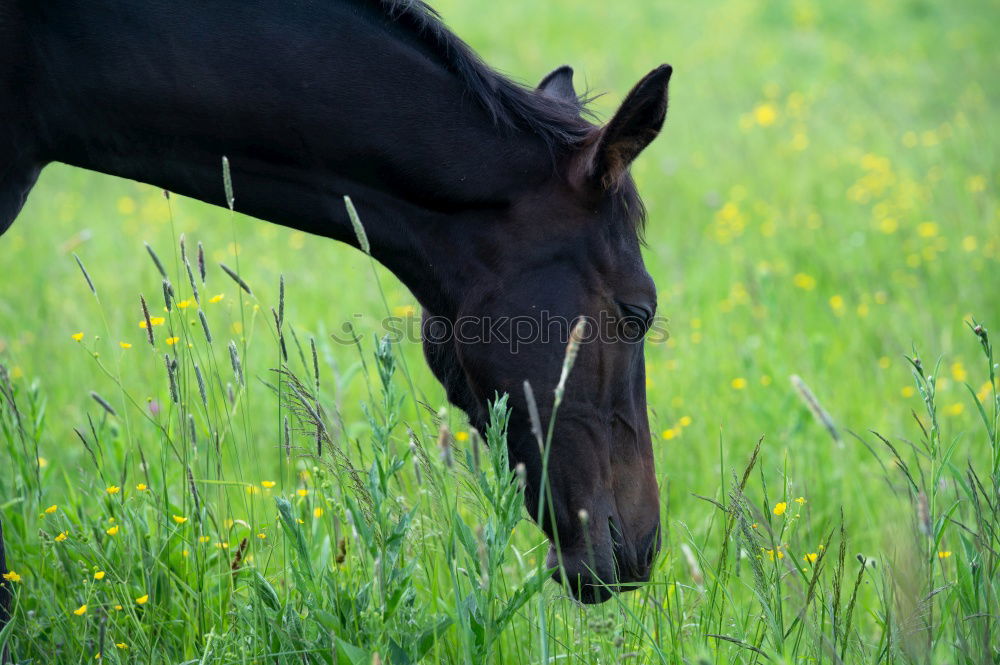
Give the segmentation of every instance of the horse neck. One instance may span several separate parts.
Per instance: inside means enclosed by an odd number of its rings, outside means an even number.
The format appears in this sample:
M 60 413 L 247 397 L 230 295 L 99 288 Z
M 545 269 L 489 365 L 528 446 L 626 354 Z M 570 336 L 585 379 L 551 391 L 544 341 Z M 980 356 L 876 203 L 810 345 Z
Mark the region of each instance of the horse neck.
M 43 2 L 29 9 L 40 83 L 32 98 L 41 160 L 62 162 L 147 183 L 214 204 L 224 204 L 221 156 L 229 156 L 237 210 L 258 218 L 357 245 L 355 233 L 344 210 L 342 195 L 351 195 L 359 210 L 375 256 L 407 284 L 423 304 L 439 312 L 448 307 L 441 261 L 460 247 L 467 217 L 505 209 L 523 190 L 535 186 L 551 169 L 542 140 L 520 133 L 503 134 L 468 96 L 461 81 L 414 42 L 391 34 L 355 2 L 286 3 L 279 12 L 257 3 L 152 2 L 81 4 L 79 13 L 51 10 Z

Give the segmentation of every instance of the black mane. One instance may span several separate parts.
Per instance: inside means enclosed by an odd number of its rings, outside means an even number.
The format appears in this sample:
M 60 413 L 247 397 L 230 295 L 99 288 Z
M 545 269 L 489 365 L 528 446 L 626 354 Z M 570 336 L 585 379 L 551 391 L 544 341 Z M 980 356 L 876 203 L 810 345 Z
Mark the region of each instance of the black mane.
M 564 149 L 578 146 L 594 127 L 580 116 L 578 106 L 539 94 L 534 90 L 515 82 L 490 67 L 462 40 L 447 28 L 436 11 L 422 0 L 370 0 L 393 23 L 409 31 L 463 81 L 471 97 L 484 108 L 498 126 L 509 129 L 521 129 L 535 133 L 543 139 L 550 149 Z
M 542 138 L 551 151 L 571 149 L 582 145 L 592 134 L 596 127 L 580 116 L 580 106 L 543 95 L 506 77 L 489 66 L 461 39 L 447 28 L 436 11 L 422 0 L 368 0 L 375 4 L 392 23 L 410 32 L 464 82 L 470 94 L 487 112 L 499 127 L 531 131 Z M 642 240 L 646 219 L 646 211 L 631 177 L 625 177 L 615 188 L 612 199 L 616 217 L 625 219 Z M 581 102 L 581 107 L 587 100 L 586 96 Z

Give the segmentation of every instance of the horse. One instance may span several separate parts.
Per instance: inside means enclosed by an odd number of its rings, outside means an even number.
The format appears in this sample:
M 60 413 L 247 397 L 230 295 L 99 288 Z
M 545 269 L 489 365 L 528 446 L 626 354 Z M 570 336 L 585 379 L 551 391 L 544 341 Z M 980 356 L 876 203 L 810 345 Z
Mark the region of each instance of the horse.
M 657 66 L 634 85 L 608 123 L 595 122 L 574 87 L 571 67 L 558 67 L 534 87 L 522 85 L 490 68 L 428 5 L 415 0 L 223 0 L 207 3 L 190 0 L 48 0 L 0 0 L 0 234 L 13 222 L 44 165 L 59 162 L 149 184 L 215 205 L 228 205 L 219 168 L 221 156 L 228 156 L 236 212 L 356 246 L 362 243 L 342 202 L 346 194 L 356 204 L 372 255 L 409 287 L 438 334 L 423 333 L 424 356 L 451 402 L 467 414 L 473 427 L 485 428 L 490 400 L 503 393 L 510 395 L 509 463 L 523 466 L 526 509 L 551 541 L 547 562 L 579 602 L 597 603 L 648 580 L 661 543 L 659 497 L 646 403 L 643 337 L 656 313 L 656 289 L 640 253 L 646 213 L 629 172 L 630 163 L 659 135 L 666 117 L 671 66 Z M 604 321 L 600 334 L 580 344 L 546 452 L 532 431 L 532 407 L 541 423 L 550 421 L 566 349 L 567 329 L 577 320 Z M 458 335 L 457 323 L 469 320 L 528 323 L 543 333 L 512 341 L 508 335 Z M 538 403 L 529 403 L 524 384 L 531 386 Z

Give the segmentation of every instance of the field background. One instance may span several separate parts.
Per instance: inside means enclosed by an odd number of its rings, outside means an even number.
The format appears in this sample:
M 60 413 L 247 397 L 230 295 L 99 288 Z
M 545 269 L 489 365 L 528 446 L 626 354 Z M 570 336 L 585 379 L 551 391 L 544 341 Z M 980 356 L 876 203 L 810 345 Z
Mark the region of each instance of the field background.
M 952 463 L 986 469 L 991 454 L 968 383 L 989 409 L 992 394 L 979 343 L 964 322 L 1000 323 L 1000 209 L 997 204 L 1000 52 L 994 47 L 1000 4 L 994 1 L 944 3 L 889 1 L 832 4 L 815 2 L 473 2 L 435 1 L 448 24 L 495 66 L 519 80 L 533 83 L 559 64 L 575 67 L 577 87 L 603 93 L 592 105 L 606 119 L 633 83 L 661 61 L 675 66 L 666 130 L 635 164 L 634 172 L 650 214 L 645 255 L 672 338 L 646 349 L 650 412 L 668 536 L 651 589 L 593 609 L 579 609 L 550 582 L 518 612 L 490 653 L 495 662 L 539 662 L 544 652 L 562 662 L 752 660 L 762 656 L 733 643 L 703 637 L 707 632 L 733 635 L 778 659 L 804 653 L 797 644 L 778 649 L 760 634 L 748 570 L 729 579 L 730 607 L 711 628 L 697 624 L 707 601 L 680 545 L 692 548 L 708 580 L 723 540 L 718 509 L 693 494 L 726 500 L 720 486 L 741 471 L 760 436 L 765 437 L 747 496 L 763 515 L 789 521 L 799 560 L 844 520 L 850 551 L 887 563 L 903 542 L 911 542 L 919 519 L 899 474 L 886 469 L 847 429 L 873 442 L 872 429 L 901 444 L 922 438 L 911 411 L 925 412 L 906 357 L 918 349 L 930 374 L 938 357 L 937 402 L 943 442 L 956 443 Z M 237 639 L 240 624 L 222 609 L 197 630 L 170 626 L 180 607 L 193 607 L 178 591 L 149 599 L 148 614 L 100 621 L 84 545 L 68 558 L 87 569 L 68 577 L 51 537 L 65 530 L 79 541 L 110 513 L 106 485 L 122 485 L 122 501 L 142 502 L 133 489 L 141 475 L 131 447 L 138 441 L 163 463 L 164 517 L 190 504 L 180 467 L 173 465 L 136 409 L 123 434 L 89 396 L 95 390 L 127 413 L 115 376 L 140 405 L 168 402 L 163 336 L 151 352 L 140 327 L 139 292 L 161 309 L 160 279 L 142 244 L 147 241 L 173 267 L 178 235 L 205 246 L 210 269 L 203 305 L 218 337 L 215 354 L 221 375 L 228 373 L 227 341 L 238 342 L 249 382 L 237 416 L 240 443 L 222 457 L 227 481 L 276 481 L 277 487 L 219 495 L 220 516 L 243 521 L 270 538 L 251 543 L 260 569 L 285 593 L 280 556 L 262 557 L 281 537 L 267 501 L 305 487 L 281 461 L 282 421 L 267 382 L 277 361 L 269 309 L 277 304 L 279 274 L 286 276 L 286 319 L 302 340 L 317 339 L 326 404 L 337 405 L 366 462 L 368 427 L 360 402 L 371 399 L 356 347 L 333 344 L 328 335 L 348 319 L 364 335 L 366 363 L 386 310 L 367 258 L 353 249 L 177 197 L 168 202 L 152 187 L 53 164 L 45 170 L 21 217 L 0 241 L 0 358 L 25 400 L 33 387 L 46 406 L 38 453 L 45 461 L 38 493 L 22 460 L 3 464 L 0 505 L 10 541 L 9 558 L 33 628 L 14 636 L 15 653 L 38 654 L 58 642 L 58 662 L 93 662 L 102 625 L 129 646 L 102 654 L 122 662 L 199 662 L 253 662 L 264 653 Z M 858 658 L 923 661 L 930 653 L 903 649 L 880 655 L 882 582 L 863 582 L 856 612 Z M 512 589 L 530 576 L 544 552 L 539 530 L 522 520 L 502 568 Z M 447 404 L 423 360 L 418 343 L 400 347 L 419 397 L 437 410 Z M 416 585 L 421 602 L 451 616 L 448 576 L 426 573 Z M 105 478 L 98 476 L 73 429 L 89 430 L 89 415 L 107 439 Z M 802 376 L 842 433 L 837 444 L 792 387 L 790 375 Z M 437 643 L 430 661 L 464 662 L 472 647 L 457 626 Z M 379 271 L 392 314 L 420 316 L 414 298 L 385 271 Z M 939 584 L 949 584 L 964 553 L 954 529 L 942 535 Z M 102 553 L 120 564 L 121 596 L 140 596 L 144 579 L 126 553 Z M 420 520 L 434 517 L 412 478 L 394 487 L 405 503 L 424 507 Z M 237 264 L 257 299 L 243 298 L 215 263 Z M 466 423 L 453 409 L 447 416 L 464 458 Z M 933 642 L 946 663 L 955 648 L 946 628 Z M 101 297 L 95 301 L 71 255 L 83 260 Z M 648 607 L 669 597 L 675 604 L 662 618 Z M 212 629 L 226 648 L 216 653 L 204 643 Z M 422 552 L 416 559 L 444 561 L 442 552 Z M 438 540 L 416 540 L 408 546 L 417 552 Z M 787 516 L 772 515 L 778 501 L 788 502 Z M 409 399 L 401 417 L 416 421 Z M 95 350 L 111 375 L 97 368 Z

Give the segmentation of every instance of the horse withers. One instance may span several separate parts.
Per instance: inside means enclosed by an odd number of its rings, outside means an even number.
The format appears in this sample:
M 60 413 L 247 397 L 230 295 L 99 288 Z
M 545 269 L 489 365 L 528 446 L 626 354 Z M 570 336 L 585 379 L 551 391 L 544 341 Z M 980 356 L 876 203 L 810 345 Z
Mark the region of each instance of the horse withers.
M 656 67 L 633 88 L 608 124 L 590 123 L 566 67 L 555 70 L 536 89 L 519 86 L 487 66 L 422 3 L 407 0 L 167 1 L 0 0 L 0 232 L 6 229 L 20 210 L 41 168 L 56 161 L 144 182 L 214 204 L 225 204 L 219 157 L 229 156 L 237 210 L 261 219 L 358 245 L 341 198 L 349 194 L 363 219 L 374 257 L 394 272 L 447 334 L 424 339 L 427 361 L 453 401 L 482 429 L 490 400 L 504 391 L 511 396 L 510 462 L 526 466 L 526 507 L 555 545 L 550 561 L 579 600 L 595 603 L 648 578 L 660 539 L 659 501 L 646 406 L 642 335 L 656 312 L 656 292 L 639 251 L 644 210 L 628 171 L 629 165 L 658 134 L 665 119 L 670 66 Z M 539 511 L 543 460 L 531 426 L 522 384 L 533 386 L 542 422 L 548 421 L 565 351 L 566 334 L 539 334 L 513 343 L 503 335 L 460 336 L 454 326 L 471 318 L 495 327 L 497 321 L 558 322 L 564 333 L 580 317 L 606 323 L 579 351 L 552 434 L 545 511 Z

